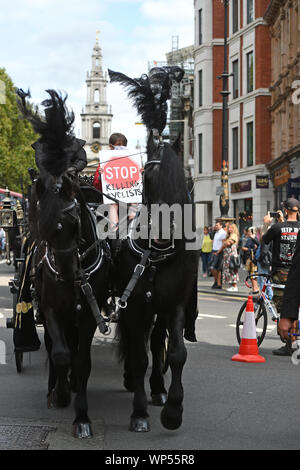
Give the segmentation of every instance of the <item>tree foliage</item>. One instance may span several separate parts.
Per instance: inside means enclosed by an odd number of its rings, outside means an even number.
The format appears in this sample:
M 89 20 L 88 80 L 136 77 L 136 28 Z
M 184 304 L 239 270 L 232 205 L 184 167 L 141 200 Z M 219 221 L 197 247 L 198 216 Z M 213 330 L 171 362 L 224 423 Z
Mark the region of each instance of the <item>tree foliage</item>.
M 34 151 L 30 145 L 35 142 L 38 137 L 34 132 L 30 124 L 21 117 L 18 109 L 14 84 L 6 72 L 4 68 L 0 68 L 0 82 L 4 83 L 5 99 L 0 101 L 0 187 L 4 188 L 8 187 L 11 190 L 20 192 L 21 188 L 20 181 L 21 177 L 25 188 L 26 188 L 30 181 L 27 169 L 31 167 L 36 169 Z

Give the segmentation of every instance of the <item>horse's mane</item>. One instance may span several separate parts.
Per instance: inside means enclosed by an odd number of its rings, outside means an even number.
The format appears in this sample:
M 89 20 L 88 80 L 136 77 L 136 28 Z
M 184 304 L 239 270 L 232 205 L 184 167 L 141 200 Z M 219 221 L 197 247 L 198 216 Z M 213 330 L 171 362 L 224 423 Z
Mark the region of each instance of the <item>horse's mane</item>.
M 157 173 L 149 176 L 152 180 L 151 185 L 154 189 L 156 194 L 159 194 L 159 199 L 165 203 L 171 205 L 176 203 L 181 204 L 186 204 L 190 202 L 188 196 L 188 191 L 183 166 L 180 158 L 169 144 L 165 143 L 163 145 L 163 152 L 159 169 Z M 148 153 L 148 162 L 155 156 Z M 147 183 L 148 171 L 145 172 L 146 183 Z

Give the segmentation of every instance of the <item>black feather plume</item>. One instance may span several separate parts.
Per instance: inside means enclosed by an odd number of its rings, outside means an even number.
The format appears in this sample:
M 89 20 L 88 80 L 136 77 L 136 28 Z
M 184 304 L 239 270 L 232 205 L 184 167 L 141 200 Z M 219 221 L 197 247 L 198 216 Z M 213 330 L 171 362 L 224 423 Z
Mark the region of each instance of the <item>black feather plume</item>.
M 43 146 L 42 161 L 43 167 L 50 173 L 56 176 L 60 175 L 69 167 L 69 154 L 65 151 L 67 147 L 71 145 L 75 138 L 73 134 L 73 125 L 75 117 L 73 112 L 68 110 L 66 104 L 67 94 L 63 99 L 62 94 L 54 90 L 45 90 L 51 97 L 41 103 L 45 108 L 43 117 L 38 106 L 34 106 L 26 100 L 31 96 L 29 90 L 25 92 L 21 89 L 16 89 L 18 106 L 24 118 L 30 122 L 35 132 L 41 135 L 40 142 Z
M 128 89 L 128 96 L 132 99 L 137 111 L 146 127 L 150 131 L 154 129 L 158 130 L 160 136 L 166 125 L 168 107 L 167 100 L 171 98 L 171 88 L 174 81 L 180 82 L 185 72 L 180 68 L 176 66 L 169 67 L 155 67 L 150 70 L 148 75 L 144 74 L 139 79 L 133 79 L 119 72 L 108 70 L 111 82 L 118 82 Z

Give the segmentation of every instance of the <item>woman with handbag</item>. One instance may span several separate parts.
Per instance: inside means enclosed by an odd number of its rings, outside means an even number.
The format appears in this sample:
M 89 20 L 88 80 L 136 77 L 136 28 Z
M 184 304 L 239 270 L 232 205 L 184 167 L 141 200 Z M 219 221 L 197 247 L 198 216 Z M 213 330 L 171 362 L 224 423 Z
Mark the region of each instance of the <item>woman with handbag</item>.
M 230 292 L 238 292 L 237 284 L 239 280 L 238 270 L 240 265 L 240 258 L 237 250 L 239 239 L 239 234 L 238 229 L 236 225 L 232 223 L 228 225 L 228 234 L 226 238 L 223 242 L 223 266 L 222 279 L 223 285 L 231 285 L 226 290 Z

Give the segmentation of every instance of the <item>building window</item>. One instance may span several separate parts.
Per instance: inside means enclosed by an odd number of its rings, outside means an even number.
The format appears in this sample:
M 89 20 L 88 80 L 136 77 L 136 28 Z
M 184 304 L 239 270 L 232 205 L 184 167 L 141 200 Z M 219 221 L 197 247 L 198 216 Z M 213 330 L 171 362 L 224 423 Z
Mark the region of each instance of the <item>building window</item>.
M 232 129 L 232 166 L 233 170 L 238 169 L 239 167 L 239 163 L 238 158 L 239 160 L 239 144 L 238 140 L 239 135 L 238 130 L 240 128 L 236 127 Z
M 199 34 L 199 45 L 203 44 L 202 43 L 202 10 L 201 8 L 198 12 L 198 18 L 199 26 L 198 30 Z
M 198 166 L 199 174 L 202 173 L 203 169 L 203 137 L 202 133 L 198 135 Z
M 240 61 L 236 60 L 232 62 L 233 81 L 233 99 L 234 99 L 238 98 L 239 94 L 239 62 Z
M 94 101 L 95 103 L 99 103 L 100 101 L 100 94 L 99 89 L 95 89 L 94 94 Z
M 198 73 L 199 87 L 199 107 L 203 106 L 203 76 L 202 71 L 201 69 Z
M 253 166 L 254 162 L 254 145 L 253 126 L 253 122 L 249 122 L 251 123 L 247 123 L 247 166 Z
M 233 34 L 238 31 L 239 27 L 239 0 L 233 0 L 232 3 L 232 32 Z
M 249 52 L 246 56 L 247 68 L 247 93 L 252 92 L 254 89 L 254 63 L 253 52 Z
M 100 131 L 101 127 L 99 122 L 95 122 L 93 125 L 93 139 L 101 138 L 100 137 Z
M 247 24 L 248 24 L 254 21 L 254 0 L 247 0 Z

